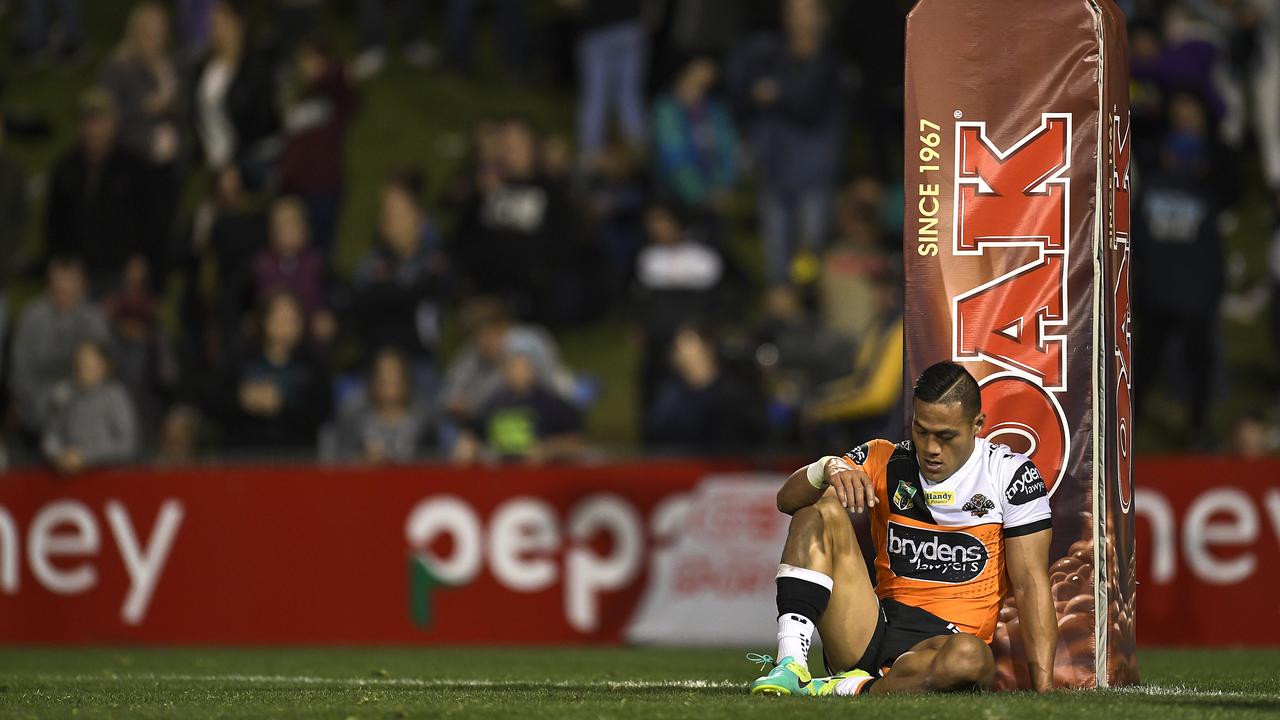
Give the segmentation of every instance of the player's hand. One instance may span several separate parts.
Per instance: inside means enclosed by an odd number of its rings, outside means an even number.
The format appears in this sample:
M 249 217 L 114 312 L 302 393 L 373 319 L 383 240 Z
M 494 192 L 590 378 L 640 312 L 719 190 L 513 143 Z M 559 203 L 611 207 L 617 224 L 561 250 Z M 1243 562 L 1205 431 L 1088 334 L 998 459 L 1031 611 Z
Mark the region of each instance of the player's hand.
M 834 488 L 838 499 L 845 508 L 853 512 L 862 513 L 867 509 L 875 506 L 876 502 L 873 484 L 869 476 L 861 467 L 855 466 L 841 458 L 832 458 L 825 467 L 825 476 L 828 486 Z

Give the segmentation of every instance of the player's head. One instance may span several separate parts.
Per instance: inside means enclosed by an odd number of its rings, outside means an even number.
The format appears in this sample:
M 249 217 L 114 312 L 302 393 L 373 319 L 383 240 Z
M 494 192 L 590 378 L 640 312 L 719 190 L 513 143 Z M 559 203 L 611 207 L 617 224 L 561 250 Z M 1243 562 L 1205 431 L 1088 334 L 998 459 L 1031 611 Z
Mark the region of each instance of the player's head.
M 951 362 L 940 362 L 929 367 L 919 377 L 914 386 L 911 434 L 918 458 L 922 475 L 927 479 L 936 482 L 948 478 L 967 460 L 973 450 L 975 439 L 986 419 L 981 409 L 981 397 L 978 383 L 963 367 Z

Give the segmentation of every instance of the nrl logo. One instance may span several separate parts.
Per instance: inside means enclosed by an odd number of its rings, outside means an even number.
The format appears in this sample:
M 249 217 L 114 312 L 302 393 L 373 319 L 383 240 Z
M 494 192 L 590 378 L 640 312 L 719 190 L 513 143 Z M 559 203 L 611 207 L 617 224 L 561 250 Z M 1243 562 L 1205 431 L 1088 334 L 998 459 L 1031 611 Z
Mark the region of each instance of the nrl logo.
M 994 503 L 982 494 L 976 494 L 961 508 L 969 512 L 974 516 L 979 518 L 984 516 L 991 510 L 995 508 Z
M 893 503 L 899 510 L 906 511 L 914 506 L 915 496 L 917 492 L 913 486 L 899 481 L 897 489 L 893 497 Z

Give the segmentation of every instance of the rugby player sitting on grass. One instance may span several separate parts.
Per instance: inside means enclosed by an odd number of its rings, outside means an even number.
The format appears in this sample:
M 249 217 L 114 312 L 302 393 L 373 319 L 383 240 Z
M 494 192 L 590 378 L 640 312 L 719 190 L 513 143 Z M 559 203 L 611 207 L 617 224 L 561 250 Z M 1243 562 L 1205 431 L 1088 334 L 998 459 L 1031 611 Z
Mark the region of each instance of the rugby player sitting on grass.
M 915 383 L 910 441 L 897 444 L 875 439 L 839 457 L 826 457 L 794 472 L 778 493 L 778 509 L 793 516 L 777 576 L 778 662 L 771 672 L 752 683 L 751 694 L 813 696 L 990 689 L 995 672 L 990 646 L 1003 596 L 1010 588 L 1016 597 L 1034 690 L 1049 691 L 1058 634 L 1049 581 L 1050 508 L 1045 482 L 1030 459 L 977 436 L 984 424 L 979 388 L 972 375 L 956 364 L 943 361 L 926 369 Z M 876 583 L 872 585 L 849 515 L 869 511 L 876 550 Z M 820 633 L 829 677 L 811 678 L 807 656 L 815 629 Z

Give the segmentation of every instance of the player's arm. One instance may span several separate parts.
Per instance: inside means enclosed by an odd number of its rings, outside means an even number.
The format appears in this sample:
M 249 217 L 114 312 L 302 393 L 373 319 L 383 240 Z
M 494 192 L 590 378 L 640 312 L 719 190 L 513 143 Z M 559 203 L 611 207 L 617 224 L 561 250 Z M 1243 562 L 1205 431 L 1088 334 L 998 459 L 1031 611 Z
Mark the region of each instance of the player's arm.
M 1058 636 L 1056 613 L 1050 590 L 1049 573 L 1049 551 L 1052 529 L 1044 529 L 1033 533 L 1005 538 L 1006 570 L 1016 601 L 1033 687 L 1038 692 L 1047 692 L 1053 689 L 1053 668 Z
M 793 514 L 798 510 L 816 503 L 831 488 L 843 507 L 860 513 L 876 504 L 876 500 L 872 480 L 862 467 L 855 465 L 841 457 L 828 456 L 795 471 L 784 484 L 777 494 L 777 505 L 779 510 L 789 515 Z

